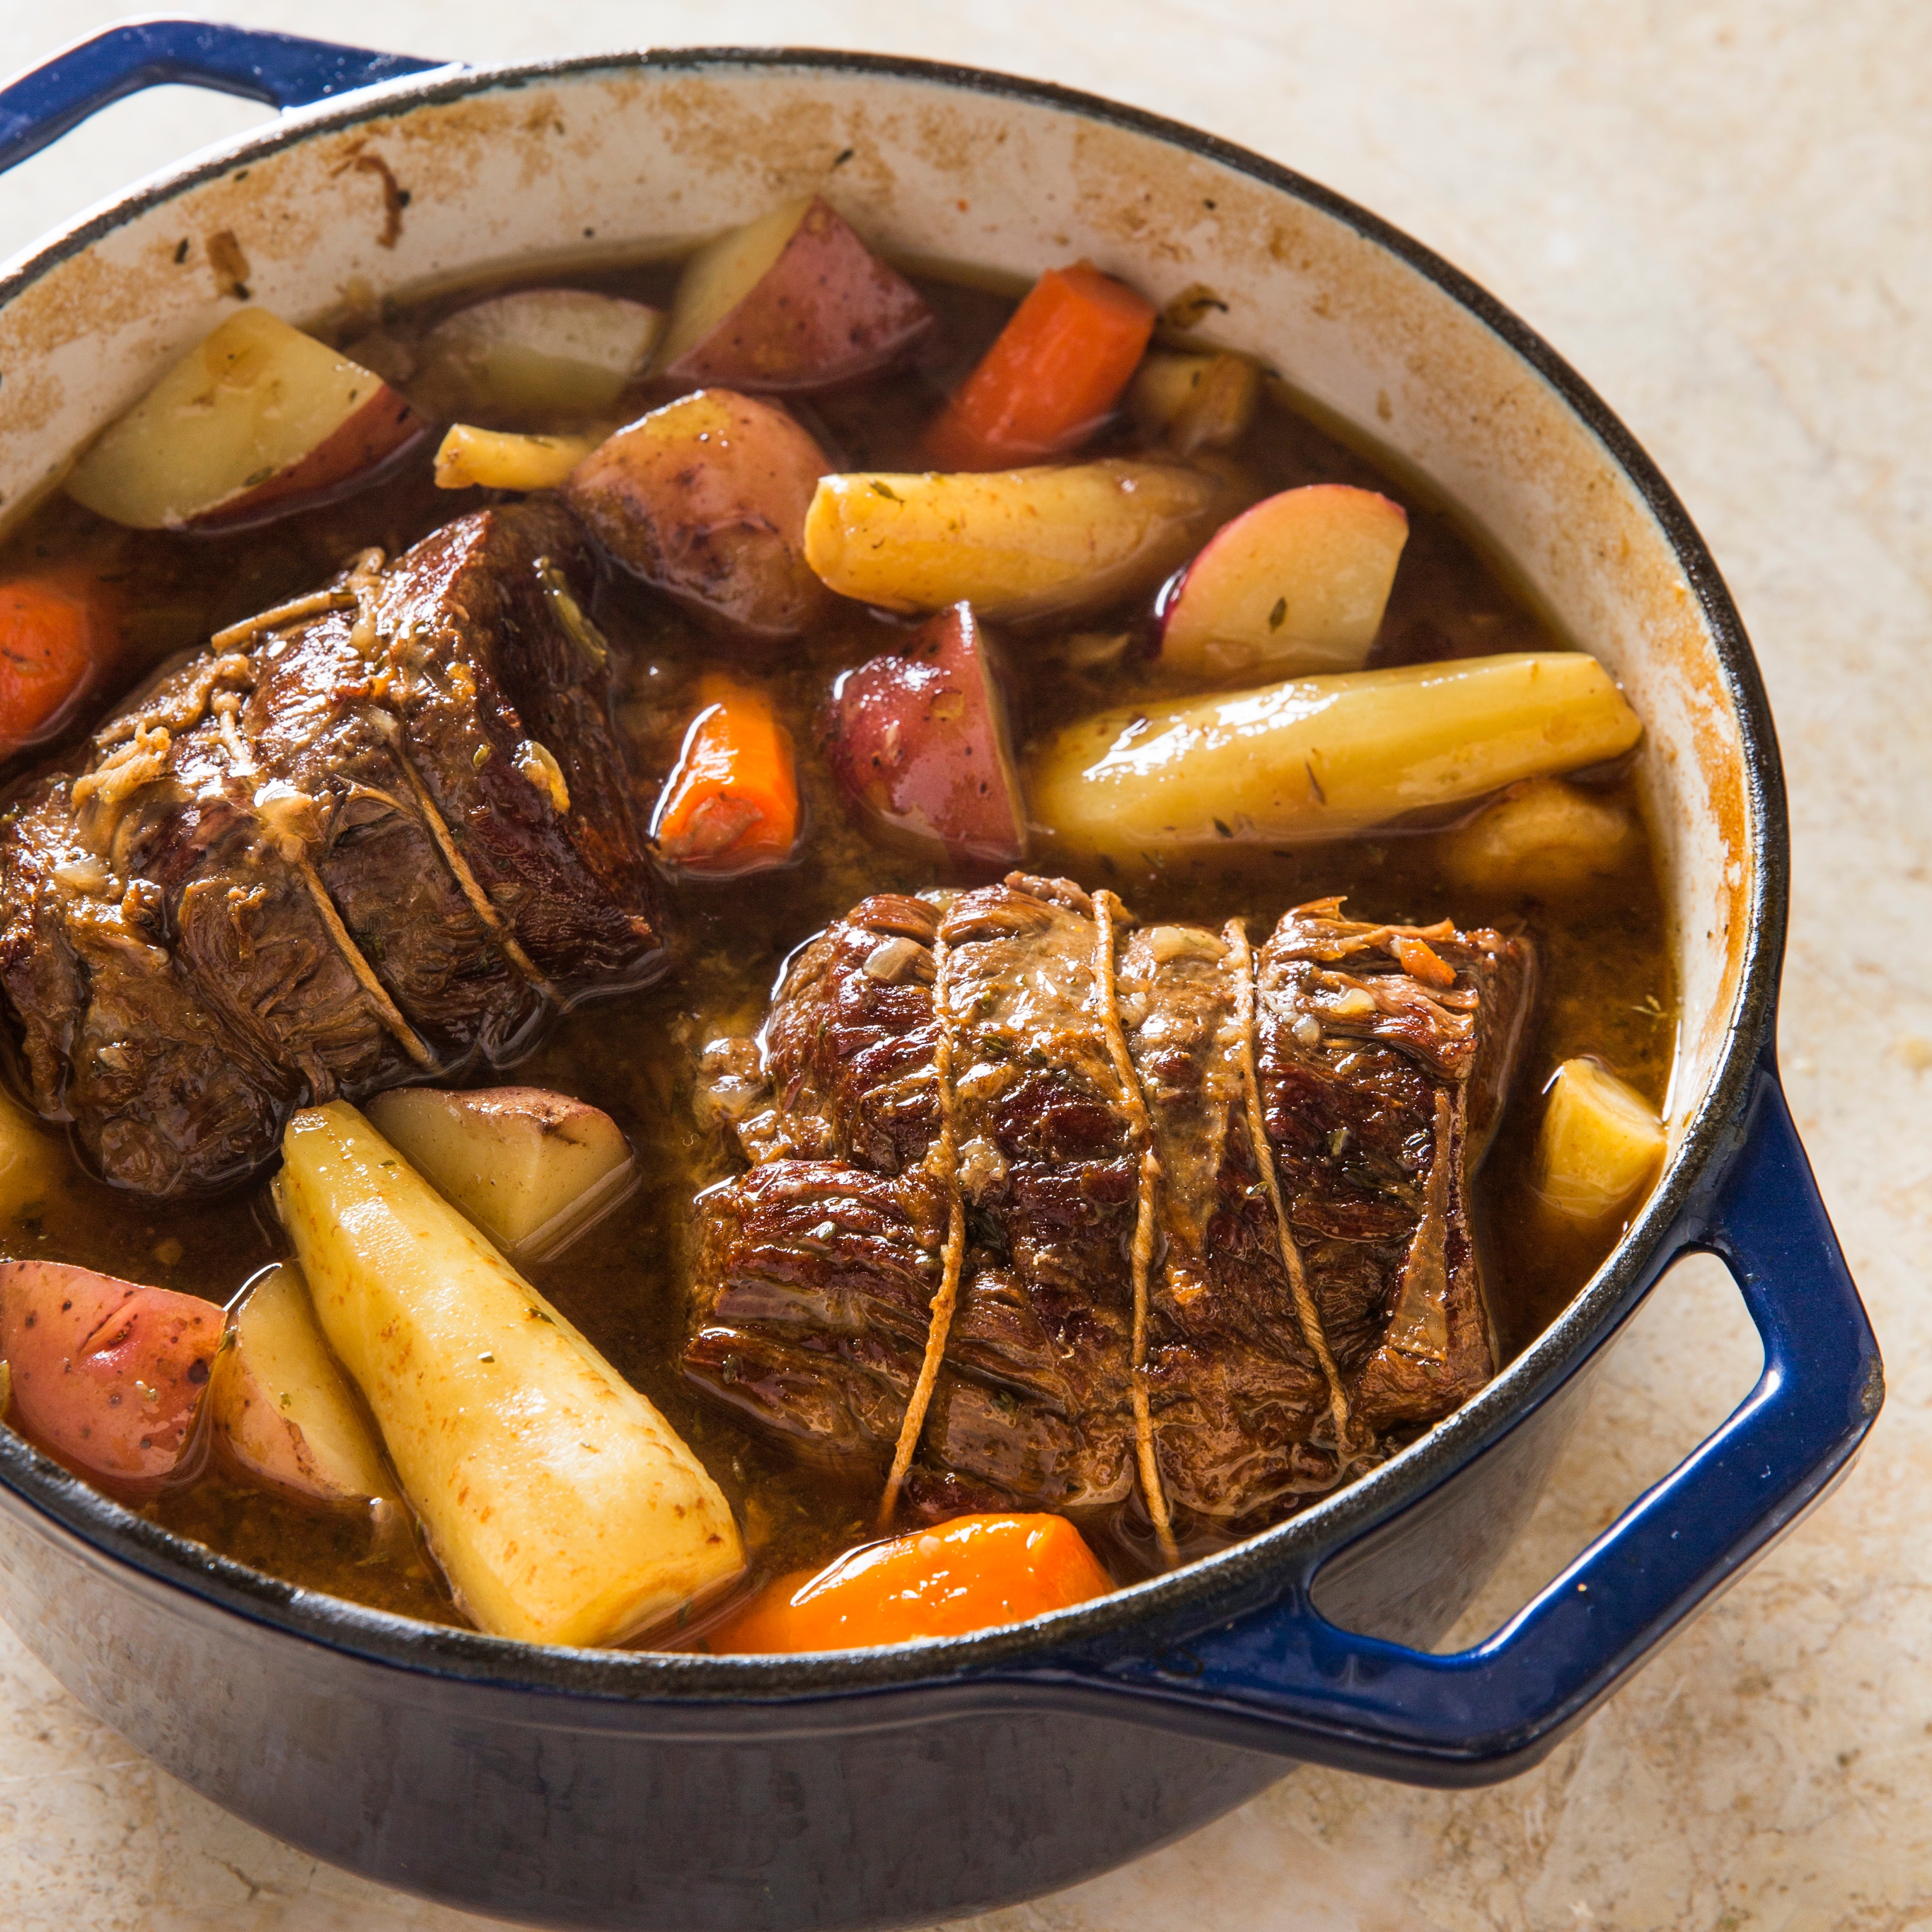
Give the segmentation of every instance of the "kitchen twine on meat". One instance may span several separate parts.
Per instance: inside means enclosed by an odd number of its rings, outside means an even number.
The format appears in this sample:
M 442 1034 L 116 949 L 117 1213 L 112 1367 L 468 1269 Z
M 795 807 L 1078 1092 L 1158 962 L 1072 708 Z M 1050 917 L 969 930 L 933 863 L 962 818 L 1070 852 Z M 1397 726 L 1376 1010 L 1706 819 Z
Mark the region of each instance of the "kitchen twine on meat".
M 1094 895 L 1096 932 L 1093 974 L 1108 1048 L 1120 1086 L 1123 1102 L 1141 1149 L 1136 1192 L 1136 1217 L 1132 1252 L 1133 1306 L 1130 1387 L 1135 1424 L 1136 1454 L 1142 1491 L 1165 1562 L 1170 1568 L 1178 1562 L 1178 1550 L 1159 1468 L 1146 1378 L 1150 1271 L 1155 1236 L 1156 1204 L 1161 1176 L 1150 1121 L 1138 1076 L 1132 1066 L 1118 1011 L 1114 944 L 1114 910 L 1121 902 L 1103 888 Z
M 1259 1088 L 1256 1048 L 1256 993 L 1252 955 L 1243 921 L 1236 918 L 1226 926 L 1222 936 L 1233 956 L 1237 1010 L 1241 1036 L 1241 1071 L 1252 1155 L 1274 1210 L 1281 1256 L 1288 1279 L 1304 1339 L 1317 1359 L 1328 1385 L 1337 1436 L 1336 1452 L 1339 1466 L 1346 1472 L 1354 1455 L 1348 1403 L 1288 1221 L 1267 1132 Z
M 364 658 L 372 656 L 376 644 L 386 552 L 371 547 L 355 557 L 344 584 L 279 604 L 216 633 L 210 640 L 211 653 L 253 646 L 263 634 L 305 618 L 354 609 L 350 640 Z M 394 754 L 424 826 L 466 901 L 495 944 L 521 976 L 545 998 L 558 999 L 557 990 L 544 976 L 478 881 L 413 763 L 399 747 Z M 419 1066 L 429 1069 L 437 1064 L 430 1049 L 405 1019 L 346 926 L 305 852 L 298 852 L 290 860 L 302 874 L 328 932 L 381 1022 Z M 232 768 L 241 772 L 254 770 L 251 754 L 238 739 L 232 716 L 224 716 L 220 728 Z
M 941 925 L 932 943 L 934 970 L 932 1000 L 935 1028 L 933 1063 L 939 1107 L 939 1133 L 928 1155 L 927 1168 L 948 1195 L 948 1219 L 940 1282 L 930 1304 L 928 1331 L 921 1368 L 904 1413 L 876 1520 L 881 1531 L 890 1528 L 912 1456 L 916 1448 L 944 1353 L 956 1300 L 965 1244 L 965 1208 L 958 1173 L 955 1096 L 952 1078 L 952 1027 L 949 998 L 949 952 Z

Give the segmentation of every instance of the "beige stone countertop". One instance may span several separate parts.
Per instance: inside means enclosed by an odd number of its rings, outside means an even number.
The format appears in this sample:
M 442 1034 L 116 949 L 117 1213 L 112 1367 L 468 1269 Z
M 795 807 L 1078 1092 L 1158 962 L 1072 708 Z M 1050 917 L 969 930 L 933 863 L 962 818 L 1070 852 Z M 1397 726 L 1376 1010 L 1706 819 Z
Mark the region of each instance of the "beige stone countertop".
M 1196 1837 L 1096 1882 L 973 1922 L 980 1932 L 1528 1932 L 1528 1928 L 1886 1932 L 1932 1925 L 1932 1544 L 1924 1484 L 1932 1466 L 1932 1324 L 1924 1266 L 1932 1233 L 1932 11 L 1919 0 L 952 0 L 952 4 L 588 0 L 533 14 L 497 0 L 338 0 L 328 8 L 224 0 L 222 18 L 476 62 L 642 44 L 790 44 L 914 52 L 1046 77 L 1167 113 L 1258 149 L 1368 205 L 1465 268 L 1548 337 L 1619 411 L 1683 495 L 1736 592 L 1770 684 L 1791 782 L 1796 878 L 1781 1043 L 1796 1113 L 1888 1360 L 1890 1401 L 1850 1482 L 1537 1770 L 1502 1788 L 1450 1795 L 1306 1770 Z M 0 1925 L 11 1932 L 448 1932 L 482 1924 L 322 1867 L 220 1814 L 94 1721 L 0 1629 Z M 1491 1628 L 1719 1419 L 1755 1376 L 1757 1344 L 1726 1278 L 1706 1263 L 1670 1276 L 1634 1324 L 1525 1540 L 1462 1632 Z M 261 116 L 246 104 L 171 90 L 121 106 L 0 185 L 0 252 L 10 251 L 136 176 Z M 0 67 L 22 66 L 118 11 L 96 1 L 34 8 L 0 12 Z

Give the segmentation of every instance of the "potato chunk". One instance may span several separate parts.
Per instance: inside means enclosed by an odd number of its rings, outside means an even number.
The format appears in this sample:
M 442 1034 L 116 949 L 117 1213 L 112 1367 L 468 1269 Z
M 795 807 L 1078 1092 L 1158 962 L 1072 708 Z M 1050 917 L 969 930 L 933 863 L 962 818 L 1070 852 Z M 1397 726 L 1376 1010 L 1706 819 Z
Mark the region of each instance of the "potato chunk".
M 395 1498 L 395 1491 L 362 1409 L 324 1342 L 298 1269 L 279 1263 L 255 1280 L 232 1316 L 226 1342 L 214 1364 L 207 1394 L 209 1424 L 218 1444 L 241 1469 L 260 1480 L 311 1501 L 342 1505 Z
M 562 488 L 565 500 L 615 562 L 671 597 L 713 627 L 748 639 L 778 642 L 802 634 L 830 607 L 829 598 L 805 560 L 803 532 L 808 504 L 827 462 L 812 437 L 781 404 L 718 388 L 683 396 L 612 434 L 577 466 Z
M 985 864 L 1016 864 L 1024 855 L 1027 821 L 1014 764 L 1004 695 L 992 662 L 994 647 L 966 604 L 929 620 L 896 652 L 842 674 L 835 685 L 826 745 L 826 760 L 848 796 L 879 825 L 916 846 L 938 846 L 956 859 Z
M 65 1178 L 71 1162 L 65 1145 L 10 1100 L 0 1094 L 0 1222 L 14 1220 Z
M 988 472 L 833 475 L 820 480 L 804 524 L 805 559 L 826 584 L 842 595 L 900 613 L 934 612 L 966 602 L 988 623 L 1101 608 L 1137 590 L 1150 590 L 1195 550 L 1234 502 L 1226 484 L 1213 472 L 1176 464 L 1112 459 L 1083 464 Z
M 662 1418 L 353 1108 L 340 1102 L 296 1113 L 285 1136 L 281 1208 L 326 1337 L 369 1404 L 403 1486 L 465 1609 L 486 1631 L 529 1641 L 582 1646 L 614 1642 L 730 1581 L 744 1567 L 741 1540 L 722 1493 Z
M 494 427 L 543 430 L 611 415 L 626 388 L 640 376 L 664 328 L 663 312 L 627 299 L 572 288 L 547 288 L 515 292 L 477 302 L 447 317 L 427 335 L 410 388 L 420 405 L 444 420 L 482 416 Z
M 1183 353 L 1153 351 L 1144 357 L 1129 393 L 1129 406 L 1139 426 L 1149 436 L 1162 436 L 1178 455 L 1188 456 L 1198 450 L 1232 444 L 1245 433 L 1253 418 L 1261 395 L 1262 373 L 1258 365 L 1244 357 L 1228 352 Z
M 1653 1180 L 1666 1148 L 1666 1132 L 1655 1111 L 1630 1087 L 1594 1060 L 1576 1057 L 1561 1064 L 1550 1085 L 1536 1150 L 1534 1184 L 1543 1203 L 1565 1220 L 1589 1226 L 1600 1223 L 1622 1210 Z
M 1444 838 L 1441 849 L 1443 866 L 1450 878 L 1461 884 L 1554 898 L 1574 893 L 1619 870 L 1636 850 L 1637 830 L 1630 812 L 1616 800 L 1598 797 L 1558 778 L 1530 778 L 1508 789 L 1471 821 Z
M 224 1325 L 220 1308 L 195 1297 L 116 1279 L 82 1267 L 45 1261 L 0 1262 L 0 1353 L 10 1365 L 12 1398 L 28 1430 L 63 1456 L 90 1473 L 132 1484 L 149 1484 L 171 1475 L 188 1454 Z
M 1380 628 L 1408 530 L 1406 512 L 1384 496 L 1350 485 L 1326 484 L 1292 488 L 1264 500 L 1220 530 L 1163 597 L 1160 658 L 1164 669 L 1224 677 L 1336 672 L 1361 668 Z
M 890 365 L 935 326 L 934 314 L 909 283 L 872 253 L 848 224 L 820 197 L 814 196 L 785 204 L 705 245 L 686 264 L 658 360 L 658 374 L 682 386 L 722 385 L 760 393 L 811 392 L 848 383 Z
M 626 1136 L 608 1114 L 568 1096 L 537 1088 L 508 1087 L 461 1092 L 424 1088 L 396 1088 L 372 1097 L 366 1109 L 370 1120 L 440 1192 L 506 1251 L 529 1260 L 554 1252 L 624 1195 L 635 1174 Z
M 230 316 L 158 381 L 146 395 L 104 430 L 66 478 L 67 493 L 98 514 L 134 528 L 243 529 L 339 495 L 424 433 L 424 423 L 381 378 L 260 308 L 245 308 Z
M 1234 695 L 1154 704 L 1103 713 L 1055 734 L 1033 758 L 1028 789 L 1034 819 L 1072 849 L 1126 856 L 1246 838 L 1280 842 L 1344 837 L 1412 811 L 1471 800 L 1523 777 L 1598 763 L 1630 748 L 1642 726 L 1600 664 L 1580 652 L 1509 655 L 1303 678 Z

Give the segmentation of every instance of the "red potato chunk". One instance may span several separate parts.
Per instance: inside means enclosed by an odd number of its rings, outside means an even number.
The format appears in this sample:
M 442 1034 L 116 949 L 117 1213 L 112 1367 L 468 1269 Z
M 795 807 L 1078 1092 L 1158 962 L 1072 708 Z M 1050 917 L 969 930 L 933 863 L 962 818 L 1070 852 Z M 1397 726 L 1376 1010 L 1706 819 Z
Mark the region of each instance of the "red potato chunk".
M 813 439 L 781 406 L 722 389 L 706 389 L 664 406 L 608 438 L 574 470 L 562 488 L 565 499 L 613 560 L 718 629 L 750 640 L 778 642 L 800 635 L 830 608 L 830 596 L 804 560 L 804 524 L 819 477 L 830 466 Z
M 1267 498 L 1223 526 L 1191 562 L 1163 602 L 1160 646 L 1162 667 L 1192 674 L 1226 676 L 1254 670 L 1270 676 L 1360 670 L 1376 640 L 1408 530 L 1406 512 L 1380 494 L 1345 484 L 1322 484 L 1292 489 Z
M 171 1474 L 188 1451 L 224 1328 L 223 1310 L 197 1298 L 118 1280 L 82 1268 L 52 1262 L 19 1261 L 0 1264 L 0 1349 L 10 1367 L 14 1406 L 28 1431 L 55 1451 L 95 1474 L 132 1483 L 157 1480 Z
M 821 197 L 791 202 L 712 242 L 690 260 L 680 280 L 656 373 L 678 384 L 719 384 L 749 392 L 800 393 L 838 386 L 890 365 L 935 326 L 935 314 L 904 278 L 884 263 Z
M 66 479 L 67 493 L 98 514 L 135 529 L 184 528 L 211 532 L 244 529 L 347 494 L 424 434 L 426 426 L 402 397 L 375 374 L 260 308 L 245 308 L 228 317 L 97 439 Z
M 841 676 L 834 688 L 826 753 L 834 774 L 849 796 L 881 825 L 912 842 L 942 847 L 955 859 L 989 864 L 1014 863 L 1024 855 L 1026 820 L 1002 694 L 993 660 L 995 648 L 966 603 L 935 615 L 914 633 L 902 652 L 878 658 Z

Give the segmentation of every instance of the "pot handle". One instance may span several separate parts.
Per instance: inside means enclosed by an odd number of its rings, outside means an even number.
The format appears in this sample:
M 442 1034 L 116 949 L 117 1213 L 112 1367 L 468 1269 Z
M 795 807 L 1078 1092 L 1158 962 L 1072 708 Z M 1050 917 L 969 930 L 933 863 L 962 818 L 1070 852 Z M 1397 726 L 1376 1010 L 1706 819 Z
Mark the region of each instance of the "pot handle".
M 153 18 L 117 24 L 68 47 L 0 87 L 0 172 L 17 165 L 111 103 L 151 86 L 180 82 L 241 96 L 287 110 L 447 64 L 276 33 L 187 20 Z
M 1143 1720 L 1292 1756 L 1435 1786 L 1477 1785 L 1512 1775 L 1536 1762 L 1709 1597 L 1735 1579 L 1843 1474 L 1879 1411 L 1884 1387 L 1880 1352 L 1769 1062 L 1758 1070 L 1744 1135 L 1720 1178 L 1709 1210 L 1666 1245 L 1665 1264 L 1688 1251 L 1710 1251 L 1724 1260 L 1741 1290 L 1765 1346 L 1765 1369 L 1754 1390 L 1712 1436 L 1627 1510 L 1513 1620 L 1478 1646 L 1452 1655 L 1426 1653 L 1337 1628 L 1314 1609 L 1306 1574 L 1291 1594 L 1150 1652 L 1124 1638 L 1110 1654 L 1094 1653 L 1045 1673 L 1077 1697 L 1096 1689 L 1138 1701 Z

